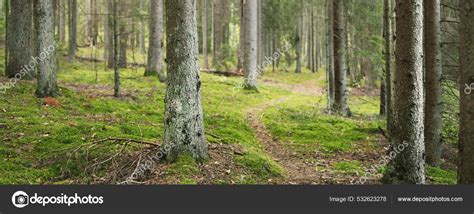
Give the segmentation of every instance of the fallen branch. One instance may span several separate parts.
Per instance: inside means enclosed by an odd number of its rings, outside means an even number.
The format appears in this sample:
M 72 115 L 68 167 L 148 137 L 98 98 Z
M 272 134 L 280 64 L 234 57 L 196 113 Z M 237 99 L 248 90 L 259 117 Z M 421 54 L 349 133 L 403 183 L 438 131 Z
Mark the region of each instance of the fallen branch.
M 379 126 L 378 128 L 383 136 L 388 140 L 389 140 L 389 138 L 386 134 L 384 130 Z

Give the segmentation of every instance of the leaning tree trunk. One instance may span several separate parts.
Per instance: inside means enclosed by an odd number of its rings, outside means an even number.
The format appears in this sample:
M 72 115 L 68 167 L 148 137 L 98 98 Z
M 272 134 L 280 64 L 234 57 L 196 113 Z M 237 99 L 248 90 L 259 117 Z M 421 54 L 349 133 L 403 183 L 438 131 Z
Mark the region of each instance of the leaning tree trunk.
M 75 58 L 77 46 L 77 0 L 68 0 L 69 4 L 68 3 L 69 17 L 69 26 L 68 43 L 68 51 L 69 59 L 72 60 Z
M 346 37 L 345 32 L 344 9 L 343 0 L 333 0 L 333 24 L 334 34 L 333 38 L 334 46 L 334 75 L 335 79 L 334 102 L 334 109 L 341 114 L 345 116 L 349 115 L 349 110 L 347 102 L 346 79 L 346 46 L 345 39 Z
M 244 80 L 244 88 L 251 90 L 257 90 L 257 75 L 258 77 L 257 69 L 257 1 L 243 1 L 243 23 L 245 27 L 243 35 L 244 36 L 243 43 L 243 58 Z
M 459 80 L 461 100 L 460 101 L 460 120 L 459 143 L 459 148 L 460 160 L 458 168 L 458 179 L 460 184 L 474 184 L 474 103 L 474 94 L 470 93 L 468 94 L 464 91 L 472 84 L 474 84 L 474 55 L 471 53 L 474 53 L 474 0 L 462 0 L 460 4 L 461 10 L 461 22 L 460 33 L 461 35 L 460 44 L 463 44 L 463 48 L 460 48 L 460 76 Z
M 32 79 L 35 75 L 34 68 L 27 68 L 32 56 L 32 29 L 33 25 L 32 20 L 33 11 L 32 6 L 32 0 L 16 0 L 11 2 L 11 11 L 8 20 L 8 53 L 8 62 L 6 72 L 6 76 L 10 78 L 23 79 Z
M 37 83 L 36 96 L 40 98 L 49 97 L 55 97 L 57 94 L 56 71 L 56 45 L 54 39 L 54 27 L 53 4 L 53 0 L 34 0 L 34 13 L 36 40 L 35 45 L 36 53 L 41 60 L 41 62 L 37 64 L 37 70 L 38 74 L 37 79 Z
M 163 69 L 163 61 L 162 57 L 163 39 L 163 4 L 162 0 L 150 0 L 150 12 L 151 16 L 150 21 L 149 47 L 148 54 L 148 61 L 145 73 L 145 77 L 146 76 L 158 75 L 160 82 L 165 82 L 166 78 Z
M 196 1 L 184 0 L 166 0 L 166 9 L 167 49 L 168 69 L 169 73 L 167 82 L 168 86 L 166 91 L 165 106 L 165 135 L 164 140 L 167 160 L 172 161 L 177 159 L 178 155 L 189 151 L 197 161 L 204 161 L 207 157 L 207 145 L 204 135 L 204 130 L 203 113 L 201 103 L 201 84 L 199 71 L 198 52 L 198 40 L 196 18 Z
M 423 0 L 397 0 L 397 14 L 396 27 L 397 31 L 396 56 L 395 90 L 394 111 L 394 129 L 391 138 L 391 157 L 393 153 L 394 158 L 390 160 L 384 179 L 384 183 L 400 184 L 398 183 L 421 184 L 425 183 L 424 166 L 424 155 L 425 149 L 424 145 L 423 102 Z
M 442 147 L 442 140 L 441 136 L 442 132 L 442 88 L 441 84 L 442 72 L 442 66 L 440 46 L 440 23 L 441 19 L 440 12 L 440 0 L 425 0 L 424 10 L 425 14 L 425 63 L 425 91 L 430 93 L 425 98 L 425 137 L 426 157 L 426 161 L 428 164 L 437 165 L 440 163 Z

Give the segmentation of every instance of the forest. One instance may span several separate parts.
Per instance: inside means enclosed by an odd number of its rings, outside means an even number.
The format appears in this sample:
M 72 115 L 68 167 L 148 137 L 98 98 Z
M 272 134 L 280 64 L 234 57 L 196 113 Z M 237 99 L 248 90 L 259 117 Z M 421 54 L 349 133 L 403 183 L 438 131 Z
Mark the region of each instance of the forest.
M 474 16 L 474 0 L 1 0 L 0 6 L 0 184 L 214 184 L 317 185 L 410 184 L 449 185 L 474 183 L 474 93 Z

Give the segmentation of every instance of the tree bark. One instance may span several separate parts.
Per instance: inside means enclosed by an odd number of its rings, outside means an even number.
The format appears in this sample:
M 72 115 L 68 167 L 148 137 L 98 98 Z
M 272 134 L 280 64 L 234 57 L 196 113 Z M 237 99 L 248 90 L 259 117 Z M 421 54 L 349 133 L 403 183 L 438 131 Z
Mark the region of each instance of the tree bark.
M 108 43 L 106 53 L 107 51 L 107 67 L 110 68 L 114 68 L 115 64 L 115 60 L 114 43 L 114 26 L 113 22 L 114 16 L 113 14 L 114 0 L 106 0 L 107 16 L 107 28 L 106 35 Z
M 243 35 L 243 58 L 244 80 L 244 88 L 251 90 L 257 90 L 257 46 L 257 1 L 243 1 L 243 23 L 245 27 Z
M 334 34 L 333 38 L 334 46 L 334 76 L 335 80 L 334 101 L 334 109 L 342 115 L 347 116 L 349 115 L 349 110 L 347 102 L 346 77 L 346 45 L 345 41 L 346 35 L 345 36 L 344 8 L 344 4 L 342 0 L 333 0 L 333 20 L 334 20 L 333 24 Z
M 127 68 L 127 58 L 128 40 L 130 32 L 128 31 L 126 19 L 122 18 L 119 21 L 119 53 L 118 64 L 119 68 Z M 120 10 L 121 14 L 128 14 L 124 16 L 128 16 L 129 13 L 128 13 L 130 5 L 128 4 L 127 0 L 120 0 Z
M 56 45 L 54 39 L 54 31 L 53 0 L 34 0 L 34 13 L 36 40 L 35 45 L 37 57 L 42 61 L 36 65 L 38 73 L 37 82 L 36 96 L 40 98 L 57 96 L 56 69 Z
M 60 0 L 59 3 L 60 7 L 60 14 L 58 14 L 60 18 L 59 21 L 59 38 L 62 43 L 64 43 L 66 40 L 66 19 L 67 19 L 66 12 L 66 3 L 64 0 Z
M 32 79 L 35 75 L 35 67 L 31 68 L 28 66 L 32 55 L 32 43 L 33 35 L 32 37 L 33 28 L 32 17 L 33 13 L 32 4 L 32 0 L 16 0 L 11 2 L 11 11 L 7 21 L 9 21 L 8 26 L 8 60 L 6 72 L 6 76 L 10 78 L 21 79 Z
M 328 110 L 332 110 L 334 108 L 335 92 L 335 87 L 334 64 L 334 40 L 333 17 L 333 1 L 335 0 L 326 0 L 327 8 L 327 42 L 326 46 L 327 54 L 327 66 L 328 98 Z
M 391 152 L 395 157 L 389 162 L 385 176 L 383 180 L 385 183 L 398 184 L 421 184 L 425 183 L 424 166 L 424 157 L 425 153 L 424 140 L 423 107 L 424 109 L 423 98 L 423 0 L 397 0 L 397 14 L 396 27 L 397 31 L 396 56 L 395 91 L 394 114 L 394 129 L 390 140 Z
M 384 74 L 385 82 L 385 112 L 387 120 L 387 128 L 390 138 L 393 124 L 392 114 L 393 110 L 392 95 L 392 79 L 393 81 L 392 74 L 392 24 L 390 16 L 391 16 L 391 0 L 384 0 L 384 52 L 385 66 L 384 70 L 385 76 Z
M 441 40 L 440 33 L 440 23 L 441 19 L 440 12 L 440 0 L 424 0 L 424 10 L 425 16 L 424 20 L 425 24 L 425 82 L 425 91 L 430 93 L 425 98 L 425 135 L 426 157 L 426 163 L 433 165 L 440 165 L 442 146 L 442 88 L 441 84 L 442 74 L 442 66 L 440 44 Z
M 203 68 L 208 69 L 209 69 L 208 56 L 208 35 L 207 37 L 208 29 L 208 0 L 204 0 L 203 8 L 202 21 L 202 44 L 203 64 Z
M 301 63 L 302 57 L 302 44 L 303 24 L 303 11 L 302 11 L 304 7 L 303 6 L 304 2 L 302 0 L 298 0 L 297 4 L 299 5 L 299 14 L 297 18 L 297 22 L 296 39 L 296 68 L 295 73 L 301 73 L 302 71 L 302 61 Z
M 112 8 L 112 16 L 109 16 L 111 19 L 113 25 L 112 27 L 113 31 L 112 36 L 113 34 L 113 41 L 112 45 L 113 49 L 114 75 L 114 97 L 120 97 L 121 93 L 120 92 L 120 73 L 119 69 L 120 45 L 120 41 L 118 21 L 118 8 L 117 4 L 119 3 L 119 0 L 110 0 Z
M 190 152 L 195 160 L 200 161 L 207 159 L 207 145 L 204 135 L 204 129 L 203 114 L 201 104 L 201 84 L 199 71 L 198 52 L 198 40 L 196 18 L 196 6 L 194 0 L 165 0 L 166 15 L 167 43 L 167 57 L 170 63 L 167 63 L 169 72 L 165 102 L 165 149 L 169 148 L 166 158 L 170 161 L 176 160 L 179 155 L 185 152 Z
M 70 60 L 74 60 L 75 58 L 77 46 L 77 0 L 68 0 L 69 6 L 68 4 L 69 16 L 69 22 L 68 47 L 68 52 L 69 58 Z
M 148 55 L 148 62 L 147 67 L 145 72 L 145 76 L 149 76 L 156 75 L 159 77 L 160 82 L 165 82 L 166 78 L 163 69 L 163 59 L 162 55 L 163 43 L 163 4 L 162 0 L 150 0 L 150 13 L 151 17 L 150 22 L 149 46 Z
M 472 84 L 474 84 L 474 55 L 471 53 L 474 53 L 474 0 L 461 0 L 460 3 L 461 11 L 460 15 L 461 19 L 460 33 L 461 35 L 460 44 L 463 44 L 463 48 L 460 48 L 460 75 L 459 80 L 461 100 L 460 101 L 460 119 L 459 142 L 459 148 L 460 160 L 458 168 L 458 178 L 459 184 L 474 184 L 474 94 L 468 94 L 464 91 Z

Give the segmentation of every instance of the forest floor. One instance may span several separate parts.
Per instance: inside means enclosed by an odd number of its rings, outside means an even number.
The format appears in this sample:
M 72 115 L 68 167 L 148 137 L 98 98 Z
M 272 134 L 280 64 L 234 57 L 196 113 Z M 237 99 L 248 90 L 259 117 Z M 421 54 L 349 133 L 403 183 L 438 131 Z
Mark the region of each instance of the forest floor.
M 356 88 L 350 90 L 349 103 L 354 117 L 346 118 L 331 114 L 326 111 L 325 82 L 325 72 L 321 70 L 314 74 L 306 70 L 301 74 L 267 71 L 260 80 L 259 93 L 245 91 L 238 87 L 241 82 L 241 77 L 227 77 L 202 73 L 203 95 L 206 134 L 209 145 L 209 160 L 203 163 L 195 163 L 189 155 L 183 155 L 175 163 L 159 162 L 140 183 L 149 184 L 350 184 L 359 181 L 361 177 L 368 177 L 366 183 L 377 183 L 384 170 L 383 165 L 377 165 L 386 155 L 387 143 L 379 128 L 385 126 L 384 120 L 378 116 L 379 100 L 377 93 Z M 23 184 L 120 183 L 141 163 L 157 149 L 149 144 L 161 144 L 163 132 L 163 122 L 165 85 L 152 78 L 142 77 L 143 68 L 121 69 L 122 85 L 122 98 L 112 98 L 113 72 L 104 68 L 103 64 L 77 61 L 70 63 L 61 58 L 58 73 L 60 95 L 55 102 L 34 98 L 35 81 L 22 81 L 0 97 L 0 184 Z M 441 167 L 428 167 L 427 174 L 429 182 L 439 184 L 454 184 L 456 180 L 454 160 L 447 159 Z M 369 170 L 375 165 L 376 172 Z M 9 81 L 2 77 L 0 82 Z

